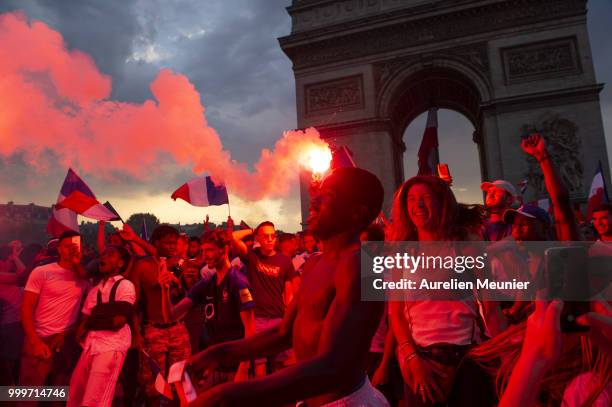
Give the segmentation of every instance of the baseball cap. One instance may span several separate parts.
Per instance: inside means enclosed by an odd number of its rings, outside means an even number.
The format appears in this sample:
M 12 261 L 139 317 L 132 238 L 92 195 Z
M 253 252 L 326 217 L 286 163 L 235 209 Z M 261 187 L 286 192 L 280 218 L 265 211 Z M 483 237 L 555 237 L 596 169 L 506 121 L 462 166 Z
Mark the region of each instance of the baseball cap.
M 517 194 L 515 187 L 509 182 L 504 180 L 496 180 L 492 182 L 483 182 L 481 185 L 481 190 L 486 191 L 488 191 L 490 188 L 495 187 L 503 189 L 509 193 L 513 198 L 516 198 Z
M 508 209 L 504 212 L 503 219 L 506 224 L 512 224 L 517 214 L 519 214 L 531 218 L 536 219 L 548 226 L 551 224 L 551 220 L 547 212 L 543 209 L 535 205 L 530 204 L 526 204 L 521 206 L 517 209 Z

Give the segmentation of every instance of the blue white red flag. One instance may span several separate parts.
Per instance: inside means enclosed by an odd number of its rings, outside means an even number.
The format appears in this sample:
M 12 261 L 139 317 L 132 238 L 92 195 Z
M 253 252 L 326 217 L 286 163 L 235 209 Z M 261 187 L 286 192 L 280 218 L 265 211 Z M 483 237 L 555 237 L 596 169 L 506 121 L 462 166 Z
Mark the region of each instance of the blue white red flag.
M 54 206 L 52 209 L 52 214 L 47 225 L 47 232 L 54 237 L 59 237 L 63 232 L 70 231 L 79 232 L 79 227 L 77 221 L 77 215 L 74 211 L 65 208 L 61 209 Z M 69 194 L 71 190 L 70 178 L 70 169 L 61 188 L 61 189 L 56 202 L 58 203 L 62 201 L 66 198 L 65 194 Z
M 173 399 L 173 395 L 172 390 L 169 384 L 164 377 L 163 373 L 158 365 L 155 361 L 147 352 L 143 350 L 142 352 L 146 358 L 147 358 L 152 375 L 155 379 L 154 383 L 154 387 L 158 392 L 164 396 L 169 399 Z
M 115 213 L 99 202 L 94 194 L 84 181 L 71 169 L 69 169 L 60 193 L 64 198 L 59 200 L 54 208 L 59 209 L 67 208 L 78 214 L 91 219 L 109 221 L 116 220 L 117 216 Z
M 418 175 L 437 175 L 437 165 L 439 162 L 437 124 L 437 108 L 431 108 L 428 112 L 427 122 L 426 127 L 418 153 Z
M 600 205 L 609 202 L 609 197 L 607 191 L 601 163 L 599 162 L 597 170 L 591 184 L 590 193 L 589 193 L 587 209 L 587 220 L 592 220 L 592 213 L 595 208 Z
M 170 197 L 174 200 L 180 198 L 192 205 L 202 207 L 223 205 L 229 203 L 227 190 L 224 184 L 215 182 L 209 175 L 205 177 L 196 177 L 179 187 Z

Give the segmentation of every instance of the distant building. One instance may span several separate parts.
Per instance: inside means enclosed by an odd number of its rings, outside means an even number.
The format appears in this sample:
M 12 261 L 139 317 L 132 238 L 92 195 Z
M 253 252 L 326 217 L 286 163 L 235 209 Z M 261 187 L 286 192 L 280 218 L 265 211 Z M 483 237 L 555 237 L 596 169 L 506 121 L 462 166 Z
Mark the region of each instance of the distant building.
M 5 204 L 0 204 L 0 243 L 5 243 L 14 239 L 18 239 L 28 243 L 33 242 L 43 243 L 47 240 L 46 227 L 52 212 L 52 208 L 36 205 L 33 203 L 22 205 L 10 201 Z

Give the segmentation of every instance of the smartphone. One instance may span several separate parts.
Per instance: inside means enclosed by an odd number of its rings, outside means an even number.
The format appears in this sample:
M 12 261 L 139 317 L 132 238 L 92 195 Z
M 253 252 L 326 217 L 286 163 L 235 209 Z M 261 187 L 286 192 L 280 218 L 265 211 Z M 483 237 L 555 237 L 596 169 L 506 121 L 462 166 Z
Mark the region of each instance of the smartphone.
M 79 236 L 74 236 L 72 237 L 71 238 L 71 243 L 77 246 L 77 248 L 80 252 L 81 248 L 81 237 Z
M 590 289 L 588 267 L 588 255 L 586 247 L 580 246 L 573 247 L 557 247 L 546 249 L 544 253 L 545 259 L 545 281 L 547 292 L 547 298 L 558 298 L 564 300 L 564 306 L 561 317 L 561 332 L 583 332 L 589 329 L 576 323 L 577 317 L 590 311 Z
M 442 163 L 437 165 L 438 177 L 447 182 L 450 182 L 451 178 L 450 172 L 448 164 Z

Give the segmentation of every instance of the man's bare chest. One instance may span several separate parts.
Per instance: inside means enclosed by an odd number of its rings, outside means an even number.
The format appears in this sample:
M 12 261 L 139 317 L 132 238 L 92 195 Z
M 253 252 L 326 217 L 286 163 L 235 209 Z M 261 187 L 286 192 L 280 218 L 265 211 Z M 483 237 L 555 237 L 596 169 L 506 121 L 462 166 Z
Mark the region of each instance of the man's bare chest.
M 331 304 L 335 297 L 334 264 L 321 260 L 312 269 L 305 272 L 302 280 L 298 297 L 298 301 L 299 312 L 304 316 L 310 319 L 316 320 L 320 320 L 324 319 Z

